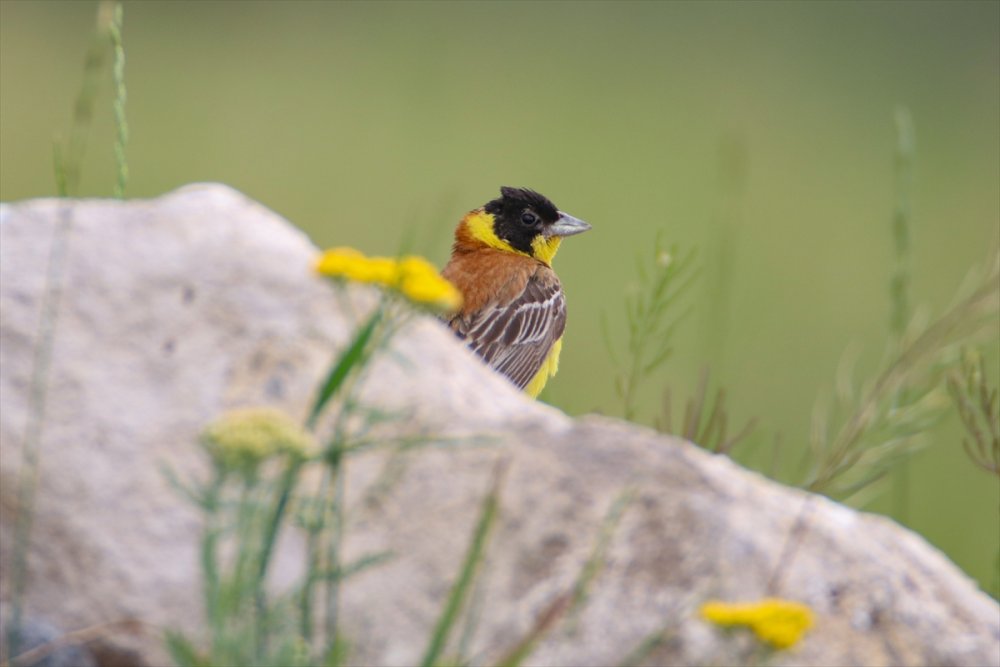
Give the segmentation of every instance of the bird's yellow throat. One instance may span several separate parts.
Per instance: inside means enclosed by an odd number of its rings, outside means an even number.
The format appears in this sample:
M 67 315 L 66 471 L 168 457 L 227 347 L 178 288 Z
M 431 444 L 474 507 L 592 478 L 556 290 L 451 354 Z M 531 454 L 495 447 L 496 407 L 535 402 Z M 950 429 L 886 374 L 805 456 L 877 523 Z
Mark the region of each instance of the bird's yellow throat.
M 532 253 L 523 252 L 514 248 L 508 243 L 497 236 L 494 229 L 495 219 L 493 215 L 481 210 L 470 212 L 464 219 L 464 223 L 474 238 L 493 248 L 538 259 L 550 267 L 553 259 L 561 243 L 561 237 L 555 236 L 546 239 L 543 234 L 538 234 L 532 241 Z

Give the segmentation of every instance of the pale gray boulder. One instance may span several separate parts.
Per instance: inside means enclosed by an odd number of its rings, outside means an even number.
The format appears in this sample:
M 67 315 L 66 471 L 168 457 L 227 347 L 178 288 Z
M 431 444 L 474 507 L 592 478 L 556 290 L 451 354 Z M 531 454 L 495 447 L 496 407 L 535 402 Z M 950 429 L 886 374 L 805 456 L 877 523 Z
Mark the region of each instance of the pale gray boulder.
M 817 623 L 800 645 L 768 658 L 771 664 L 1000 665 L 1000 608 L 938 551 L 896 523 L 776 484 L 684 442 L 618 421 L 595 417 L 575 419 L 525 397 L 484 367 L 437 322 L 425 317 L 406 327 L 365 380 L 364 400 L 403 417 L 382 428 L 439 436 L 452 444 L 410 451 L 401 477 L 372 503 L 366 493 L 385 467 L 385 452 L 360 453 L 348 462 L 350 504 L 346 559 L 389 549 L 397 557 L 350 579 L 343 589 L 343 619 L 357 664 L 406 665 L 418 662 L 461 560 L 497 460 L 508 461 L 501 513 L 481 581 L 479 622 L 469 649 L 476 664 L 491 664 L 530 629 L 539 613 L 570 588 L 592 552 L 602 519 L 625 490 L 633 494 L 609 543 L 604 564 L 578 617 L 555 628 L 526 662 L 539 665 L 615 665 L 646 636 L 669 623 L 672 629 L 647 664 L 728 664 L 749 662 L 754 643 L 744 634 L 725 635 L 698 618 L 697 607 L 704 599 L 753 600 L 770 594 L 805 602 L 817 613 Z M 158 629 L 177 628 L 198 635 L 201 618 L 197 545 L 200 515 L 164 480 L 163 464 L 186 476 L 205 473 L 206 461 L 195 443 L 200 428 L 227 407 L 268 403 L 302 417 L 319 378 L 372 300 L 363 288 L 344 301 L 310 271 L 317 251 L 303 235 L 271 211 L 222 185 L 194 185 L 149 202 L 31 200 L 0 207 L 0 598 L 8 600 L 16 493 L 30 408 L 34 350 L 53 235 L 65 232 L 65 252 L 40 446 L 40 475 L 27 585 L 27 611 L 68 631 L 132 617 L 148 624 L 145 633 L 105 637 L 103 644 L 139 650 L 149 664 L 168 664 Z M 284 544 L 275 578 L 288 583 L 295 579 L 300 546 L 292 535 Z

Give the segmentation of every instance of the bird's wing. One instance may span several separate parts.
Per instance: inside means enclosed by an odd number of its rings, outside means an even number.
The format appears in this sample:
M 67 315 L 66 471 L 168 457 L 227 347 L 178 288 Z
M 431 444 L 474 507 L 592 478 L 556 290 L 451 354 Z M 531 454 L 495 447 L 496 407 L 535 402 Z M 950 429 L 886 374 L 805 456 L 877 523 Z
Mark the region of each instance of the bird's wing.
M 472 350 L 478 354 L 495 370 L 505 375 L 520 388 L 524 388 L 538 371 L 557 340 L 562 336 L 566 320 L 566 303 L 559 281 L 553 274 L 536 273 L 528 279 L 522 292 L 508 303 L 489 303 L 457 329 Z

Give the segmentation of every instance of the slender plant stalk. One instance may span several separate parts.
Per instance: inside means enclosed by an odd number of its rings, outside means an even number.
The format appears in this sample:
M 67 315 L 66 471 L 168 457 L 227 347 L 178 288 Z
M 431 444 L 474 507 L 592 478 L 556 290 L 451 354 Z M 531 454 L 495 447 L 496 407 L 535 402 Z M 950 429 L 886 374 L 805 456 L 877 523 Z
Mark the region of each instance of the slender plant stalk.
M 612 503 L 605 516 L 598 531 L 598 536 L 591 553 L 574 585 L 568 611 L 570 615 L 570 633 L 575 632 L 575 627 L 581 612 L 588 598 L 593 584 L 602 570 L 605 562 L 608 549 L 625 512 L 630 507 L 636 496 L 636 490 L 630 488 L 620 493 Z
M 54 149 L 57 192 L 61 197 L 78 196 L 83 160 L 86 153 L 87 139 L 94 114 L 95 104 L 109 44 L 111 44 L 117 3 L 107 0 L 103 0 L 98 6 L 96 33 L 85 56 L 83 80 L 75 102 L 68 143 L 64 148 L 58 145 Z
M 529 632 L 525 636 L 503 655 L 496 665 L 499 667 L 519 667 L 528 656 L 535 650 L 537 646 L 557 625 L 572 605 L 573 597 L 572 593 L 564 593 L 544 608 L 542 612 L 536 617 L 535 623 Z
M 723 388 L 717 389 L 714 402 L 708 405 L 709 370 L 707 366 L 702 369 L 695 393 L 686 401 L 682 423 L 679 430 L 673 429 L 672 408 L 673 399 L 669 387 L 664 390 L 662 414 L 654 421 L 654 426 L 661 432 L 677 435 L 710 451 L 729 455 L 736 446 L 752 433 L 756 425 L 756 419 L 751 419 L 738 431 L 732 435 L 728 434 L 728 414 L 725 404 L 726 393 Z
M 911 114 L 907 108 L 901 107 L 896 110 L 895 118 L 897 141 L 894 161 L 895 175 L 895 203 L 892 218 L 892 231 L 894 254 L 893 271 L 890 283 L 890 334 L 897 345 L 902 340 L 911 317 L 911 313 L 912 217 L 912 197 L 915 143 L 915 132 Z
M 8 624 L 6 648 L 10 657 L 18 654 L 24 597 L 27 585 L 27 554 L 29 550 L 40 471 L 40 459 L 39 452 L 44 429 L 47 406 L 50 370 L 54 338 L 56 332 L 72 223 L 71 209 L 63 208 L 50 242 L 41 310 L 34 346 L 28 412 L 22 444 L 22 459 L 18 482 L 17 507 L 14 532 L 14 550 L 12 558 L 10 604 L 11 618 Z
M 326 497 L 330 481 L 330 467 L 324 466 L 318 493 L 315 501 L 309 509 L 311 515 L 308 520 L 307 529 L 307 573 L 316 572 L 320 567 L 320 537 L 323 526 L 323 514 L 326 510 L 326 504 L 320 500 Z M 313 598 L 315 578 L 311 576 L 307 576 L 300 595 L 300 633 L 307 645 L 312 645 L 314 628 L 313 613 Z
M 507 467 L 506 461 L 497 464 L 491 489 L 484 500 L 478 521 L 458 578 L 452 588 L 443 610 L 434 629 L 430 642 L 421 661 L 422 667 L 432 667 L 437 664 L 451 631 L 455 624 L 485 554 L 485 550 L 491 530 L 499 514 L 500 492 Z
M 219 603 L 219 596 L 220 581 L 216 558 L 218 541 L 221 530 L 218 525 L 218 515 L 220 500 L 220 492 L 225 479 L 225 471 L 217 467 L 213 480 L 208 484 L 202 501 L 205 517 L 205 524 L 201 546 L 201 564 L 203 572 L 203 592 L 208 620 L 212 630 L 211 637 L 221 636 L 221 627 L 223 616 Z
M 977 350 L 963 349 L 960 367 L 951 371 L 947 378 L 947 385 L 960 419 L 969 437 L 962 439 L 962 446 L 971 461 L 980 468 L 1000 478 L 1000 401 L 1000 388 L 990 386 L 984 356 Z
M 330 514 L 329 525 L 332 525 L 332 531 L 328 541 L 325 562 L 326 569 L 331 572 L 339 572 L 341 568 L 340 553 L 343 537 L 343 528 L 344 518 L 343 505 L 345 497 L 346 485 L 342 456 L 338 455 L 337 459 L 333 464 L 333 497 L 328 504 Z M 335 576 L 328 579 L 325 583 L 326 624 L 325 631 L 325 640 L 328 646 L 335 641 L 338 635 L 340 586 L 340 576 Z
M 675 249 L 669 252 L 663 248 L 657 237 L 651 275 L 640 257 L 637 263 L 639 278 L 639 293 L 625 300 L 625 312 L 628 331 L 627 357 L 623 364 L 618 364 L 606 316 L 601 321 L 606 345 L 613 362 L 620 366 L 616 379 L 616 390 L 623 402 L 623 415 L 628 421 L 635 418 L 635 405 L 640 384 L 669 358 L 673 350 L 671 340 L 678 325 L 690 313 L 689 309 L 675 315 L 678 300 L 682 298 L 697 274 L 691 269 L 694 258 L 693 250 L 678 260 Z
M 647 636 L 621 660 L 618 667 L 639 667 L 655 650 L 669 641 L 674 637 L 678 629 L 678 621 L 673 618 L 660 628 Z
M 302 462 L 297 458 L 288 463 L 284 474 L 280 482 L 280 491 L 274 507 L 270 514 L 270 519 L 265 528 L 261 553 L 259 559 L 258 570 L 254 579 L 255 589 L 254 593 L 255 607 L 256 633 L 258 656 L 264 655 L 267 649 L 266 642 L 267 633 L 264 627 L 265 616 L 267 609 L 265 582 L 274 549 L 290 498 L 297 481 Z
M 889 327 L 891 343 L 894 350 L 900 349 L 911 317 L 911 271 L 912 257 L 911 246 L 913 169 L 915 148 L 915 132 L 911 115 L 907 107 L 898 107 L 895 114 L 897 141 L 894 163 L 895 171 L 895 205 L 892 218 L 892 232 L 894 252 L 893 273 L 890 282 L 890 318 Z M 908 458 L 900 461 L 893 474 L 893 515 L 904 524 L 909 521 L 910 492 L 910 467 Z M 898 392 L 891 403 L 893 408 L 905 403 L 906 397 Z
M 114 196 L 120 199 L 124 197 L 128 176 L 128 169 L 125 152 L 128 139 L 128 129 L 125 111 L 125 106 L 127 97 L 124 77 L 125 59 L 125 53 L 122 39 L 123 17 L 123 8 L 121 3 L 117 2 L 114 7 L 112 20 L 109 29 L 113 53 L 112 73 L 115 98 L 114 103 L 114 113 L 116 129 L 115 154 L 117 171 L 117 178 L 114 192 Z
M 960 420 L 966 431 L 966 437 L 962 437 L 962 446 L 970 460 L 979 468 L 995 476 L 1000 483 L 1000 387 L 991 386 L 984 357 L 978 349 L 965 348 L 962 352 L 959 368 L 952 369 L 947 376 L 947 385 Z M 992 580 L 989 591 L 994 598 L 1000 599 L 1000 549 L 994 559 Z
M 64 209 L 51 240 L 40 318 L 34 349 L 28 415 L 22 446 L 22 466 L 19 478 L 17 516 L 15 521 L 14 552 L 12 560 L 10 604 L 11 612 L 6 646 L 9 656 L 0 655 L 1 660 L 18 653 L 23 601 L 27 583 L 27 552 L 29 547 L 39 475 L 39 450 L 44 428 L 51 358 L 72 220 L 70 209 Z M 98 8 L 97 32 L 85 58 L 83 82 L 75 104 L 69 145 L 64 156 L 62 149 L 54 148 L 57 191 L 62 197 L 76 194 L 79 184 L 81 164 L 86 146 L 86 138 L 92 118 L 99 78 L 107 48 L 113 4 L 106 0 Z
M 927 368 L 944 350 L 981 332 L 985 321 L 993 322 L 996 318 L 998 297 L 1000 293 L 1000 263 L 995 262 L 988 274 L 969 296 L 961 300 L 900 350 L 898 354 L 878 376 L 829 444 L 821 441 L 822 435 L 814 435 L 813 442 L 819 446 L 819 458 L 804 488 L 816 492 L 829 492 L 832 484 L 854 465 L 872 444 L 864 441 L 873 429 L 881 406 L 897 397 L 912 384 L 912 377 Z M 906 440 L 911 434 L 902 434 L 899 439 Z
M 611 542 L 624 514 L 635 498 L 636 490 L 630 488 L 621 492 L 614 500 L 601 523 L 590 555 L 582 567 L 571 588 L 557 597 L 542 610 L 529 632 L 502 653 L 502 658 L 496 663 L 498 667 L 518 667 L 560 623 L 564 617 L 569 616 L 567 633 L 572 634 L 576 632 L 575 626 L 580 612 L 586 603 L 591 587 L 603 568 Z
M 781 587 L 784 575 L 790 570 L 791 564 L 802 542 L 815 504 L 813 496 L 806 496 L 793 524 L 789 531 L 784 544 L 767 584 L 766 590 L 768 596 L 777 596 Z
M 746 183 L 748 157 L 744 138 L 739 135 L 730 135 L 720 142 L 718 158 L 718 185 L 716 205 L 709 230 L 709 251 L 706 256 L 706 280 L 704 296 L 699 308 L 701 312 L 700 334 L 702 357 L 713 359 L 713 366 L 718 373 L 726 368 L 727 334 L 730 329 L 730 323 L 734 269 L 738 259 L 741 226 L 740 221 Z
M 385 314 L 383 305 L 379 304 L 359 331 L 345 352 L 332 367 L 315 400 L 306 422 L 306 427 L 311 430 L 315 429 L 319 417 L 328 403 L 341 390 L 342 386 L 356 367 L 363 367 L 370 356 L 374 347 L 370 343 Z

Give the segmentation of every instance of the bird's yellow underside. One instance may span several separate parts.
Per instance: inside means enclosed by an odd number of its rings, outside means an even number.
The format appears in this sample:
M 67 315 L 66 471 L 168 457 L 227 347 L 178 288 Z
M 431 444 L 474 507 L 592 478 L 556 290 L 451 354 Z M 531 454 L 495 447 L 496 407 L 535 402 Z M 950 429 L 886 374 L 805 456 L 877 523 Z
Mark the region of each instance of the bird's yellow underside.
M 562 337 L 554 343 L 548 355 L 542 364 L 539 370 L 523 390 L 533 398 L 537 397 L 546 384 L 549 378 L 555 375 L 558 370 L 558 365 L 562 344 Z

